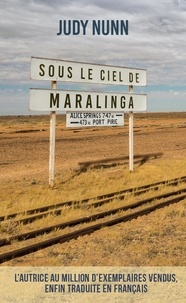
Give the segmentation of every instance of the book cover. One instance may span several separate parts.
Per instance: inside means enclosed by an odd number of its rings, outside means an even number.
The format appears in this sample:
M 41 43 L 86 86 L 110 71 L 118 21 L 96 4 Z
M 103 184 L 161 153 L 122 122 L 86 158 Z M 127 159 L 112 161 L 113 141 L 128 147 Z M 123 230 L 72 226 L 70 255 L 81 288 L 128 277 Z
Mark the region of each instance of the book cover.
M 0 288 L 1 302 L 83 302 L 156 302 L 184 302 L 185 294 L 185 201 L 186 134 L 185 67 L 186 0 L 129 1 L 45 0 L 1 0 L 0 21 L 0 143 Z

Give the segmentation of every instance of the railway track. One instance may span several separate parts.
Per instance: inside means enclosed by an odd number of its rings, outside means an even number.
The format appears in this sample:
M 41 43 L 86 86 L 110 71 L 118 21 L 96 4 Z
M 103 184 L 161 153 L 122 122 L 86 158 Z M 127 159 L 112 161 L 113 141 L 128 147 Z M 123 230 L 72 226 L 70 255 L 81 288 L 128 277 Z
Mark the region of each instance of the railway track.
M 135 196 L 138 196 L 152 189 L 157 191 L 160 187 L 165 185 L 170 186 L 175 186 L 179 183 L 186 183 L 186 175 L 181 177 L 172 179 L 158 182 L 144 185 L 140 186 L 109 193 L 106 193 L 95 197 L 91 197 L 80 200 L 74 200 L 62 202 L 56 204 L 52 204 L 47 206 L 36 208 L 22 212 L 14 213 L 3 216 L 0 216 L 0 222 L 6 220 L 15 218 L 21 215 L 29 215 L 29 216 L 19 220 L 15 221 L 16 224 L 27 224 L 51 214 L 57 215 L 61 215 L 63 210 L 63 206 L 69 206 L 82 205 L 80 206 L 86 205 L 87 207 L 87 202 L 92 200 L 93 202 L 89 203 L 88 206 L 91 207 L 91 206 L 96 207 L 100 206 L 113 200 L 114 199 L 124 199 L 127 194 L 131 193 Z
M 75 239 L 82 235 L 89 234 L 104 227 L 111 226 L 123 222 L 129 221 L 142 215 L 146 215 L 155 210 L 169 205 L 181 201 L 186 198 L 186 188 L 184 188 L 159 195 L 155 195 L 149 198 L 138 201 L 129 205 L 124 205 L 107 211 L 101 212 L 74 220 L 50 226 L 10 237 L 8 238 L 0 239 L 0 246 L 10 246 L 9 252 L 0 253 L 0 263 L 29 254 L 33 252 L 53 245 L 59 243 L 63 243 L 72 239 Z M 142 186 L 134 189 L 134 188 L 118 192 L 106 194 L 96 197 L 97 200 L 90 204 L 89 207 L 102 205 L 102 203 L 106 203 L 116 198 L 120 199 L 124 199 L 127 192 L 132 192 L 139 195 L 152 188 L 158 190 L 163 184 L 176 186 L 179 183 L 184 183 L 186 180 L 186 176 L 183 177 Z M 72 226 L 76 226 L 75 230 L 69 233 L 51 237 L 50 239 L 37 241 L 37 237 L 47 233 L 51 233 L 52 231 L 59 230 Z M 30 244 L 18 249 L 11 249 L 12 242 L 16 241 L 26 243 L 24 242 L 34 238 L 38 243 Z M 85 199 L 81 201 L 72 201 L 64 202 L 60 206 L 77 204 L 88 202 L 89 199 Z M 34 212 L 40 212 L 44 209 L 45 212 L 46 207 L 28 211 L 32 213 Z M 128 211 L 129 209 L 132 213 L 126 215 L 120 212 Z M 115 218 L 109 219 L 107 218 L 107 217 L 114 214 Z M 79 227 L 84 223 L 89 225 L 85 227 Z M 92 224 L 93 221 L 102 221 L 97 223 Z M 9 219 L 13 217 L 10 215 Z M 56 211 L 62 211 L 61 209 Z M 154 205 L 149 205 L 151 203 Z

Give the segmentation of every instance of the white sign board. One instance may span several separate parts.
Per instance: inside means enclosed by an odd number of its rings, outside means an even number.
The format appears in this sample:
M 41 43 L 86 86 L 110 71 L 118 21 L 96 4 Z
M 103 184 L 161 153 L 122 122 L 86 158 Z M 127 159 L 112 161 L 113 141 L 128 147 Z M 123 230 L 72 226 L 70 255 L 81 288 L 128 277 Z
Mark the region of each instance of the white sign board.
M 122 93 L 117 93 L 87 92 L 81 91 L 77 92 L 73 91 L 53 90 L 41 89 L 30 89 L 29 110 L 38 111 L 61 111 L 65 112 L 68 111 L 75 112 L 73 111 L 94 112 L 127 112 L 131 111 L 136 112 L 143 112 L 147 110 L 147 96 L 144 94 Z
M 51 59 L 31 57 L 31 79 L 39 80 L 62 81 L 86 83 L 106 84 L 121 85 L 146 86 L 146 70 L 144 69 L 129 68 L 105 65 L 92 64 L 79 62 L 68 61 Z
M 124 114 L 122 113 L 101 112 L 100 112 L 67 112 L 66 115 L 66 126 L 69 127 L 75 127 L 104 126 L 123 126 L 124 124 Z

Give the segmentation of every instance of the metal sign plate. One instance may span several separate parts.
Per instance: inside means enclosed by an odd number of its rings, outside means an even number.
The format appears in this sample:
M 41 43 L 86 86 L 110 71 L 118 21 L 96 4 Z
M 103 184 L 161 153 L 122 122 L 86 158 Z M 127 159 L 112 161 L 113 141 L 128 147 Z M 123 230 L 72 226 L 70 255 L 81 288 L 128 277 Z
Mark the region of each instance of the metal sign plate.
M 88 63 L 78 62 L 59 60 L 42 58 L 32 57 L 31 60 L 31 79 L 39 80 L 62 81 L 85 83 L 107 84 L 118 85 L 146 86 L 146 70 L 144 69 L 131 68 L 114 66 L 94 64 Z
M 69 111 L 72 112 L 76 111 L 91 112 L 127 112 L 131 111 L 136 112 L 143 112 L 147 110 L 147 96 L 144 94 L 122 93 L 117 93 L 87 92 L 81 91 L 77 92 L 73 91 L 53 90 L 41 89 L 30 89 L 29 110 L 38 111 L 61 111 L 65 112 Z
M 122 113 L 102 112 L 67 112 L 66 115 L 66 126 L 69 127 L 79 127 L 106 126 L 123 126 L 124 124 L 124 114 Z

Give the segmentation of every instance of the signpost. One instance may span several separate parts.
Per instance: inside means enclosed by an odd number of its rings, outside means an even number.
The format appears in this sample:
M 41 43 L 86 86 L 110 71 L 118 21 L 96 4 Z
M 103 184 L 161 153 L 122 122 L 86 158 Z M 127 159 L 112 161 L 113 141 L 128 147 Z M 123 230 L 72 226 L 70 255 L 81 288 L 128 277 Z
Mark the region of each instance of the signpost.
M 51 187 L 54 187 L 55 182 L 54 181 L 54 176 L 55 158 L 55 135 L 56 117 L 56 113 L 55 111 L 51 111 L 50 114 L 50 146 L 49 163 L 49 183 Z M 55 90 L 57 85 L 56 81 L 52 81 L 52 83 L 51 85 L 53 90 Z
M 49 168 L 49 186 L 54 187 L 54 173 L 55 151 L 55 134 L 56 112 L 62 111 L 67 113 L 67 127 L 76 126 L 96 126 L 123 125 L 124 121 L 123 112 L 129 112 L 129 170 L 133 172 L 133 112 L 143 112 L 147 110 L 147 96 L 144 94 L 133 94 L 133 86 L 146 86 L 146 69 L 141 69 L 131 68 L 80 62 L 68 61 L 43 58 L 31 57 L 31 79 L 38 80 L 50 80 L 52 85 L 52 89 L 30 89 L 29 110 L 38 111 L 50 111 L 50 145 Z M 128 93 L 94 92 L 57 90 L 57 81 L 70 82 L 115 85 L 126 85 L 130 88 Z M 94 115 L 100 116 L 95 119 Z
M 130 111 L 129 114 L 129 170 L 132 171 L 133 171 L 133 160 L 134 156 L 133 143 L 133 132 L 134 116 L 133 111 Z M 133 86 L 129 86 L 129 91 L 132 95 L 133 90 Z
M 118 113 L 108 112 L 67 112 L 66 115 L 66 126 L 69 127 L 79 127 L 108 126 L 123 126 L 124 124 L 124 114 L 119 112 Z

